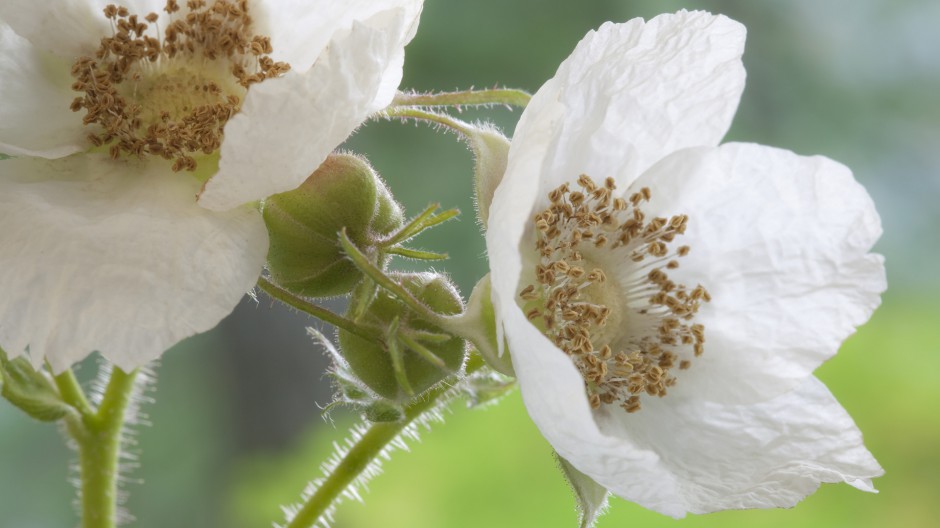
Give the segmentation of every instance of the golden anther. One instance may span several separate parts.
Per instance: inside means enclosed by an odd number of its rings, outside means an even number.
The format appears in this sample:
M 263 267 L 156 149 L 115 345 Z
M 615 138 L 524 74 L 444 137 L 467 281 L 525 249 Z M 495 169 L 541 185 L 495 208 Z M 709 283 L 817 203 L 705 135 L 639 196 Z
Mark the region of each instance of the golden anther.
M 596 186 L 592 179 L 588 176 L 582 173 L 577 180 L 578 185 L 585 189 L 586 191 L 590 192 L 595 190 Z

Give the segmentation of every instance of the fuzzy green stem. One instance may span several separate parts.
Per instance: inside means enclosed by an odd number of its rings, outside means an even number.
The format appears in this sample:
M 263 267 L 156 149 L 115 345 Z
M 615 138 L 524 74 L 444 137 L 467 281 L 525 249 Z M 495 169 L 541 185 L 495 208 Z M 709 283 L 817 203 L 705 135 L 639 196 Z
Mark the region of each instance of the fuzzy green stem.
M 370 341 L 381 340 L 379 334 L 327 309 L 305 300 L 282 288 L 262 277 L 258 281 L 257 286 L 271 297 L 283 303 L 357 336 Z
M 385 110 L 385 116 L 406 119 L 414 119 L 445 126 L 467 137 L 473 136 L 474 126 L 461 120 L 445 114 L 413 108 L 405 107 L 391 107 Z
M 372 424 L 359 440 L 348 452 L 315 492 L 307 500 L 285 528 L 310 528 L 318 521 L 340 495 L 380 454 L 385 447 L 392 441 L 412 422 L 435 405 L 438 399 L 448 392 L 453 384 L 460 380 L 455 375 L 446 379 L 405 407 L 403 420 L 399 422 L 381 422 Z M 482 367 L 482 361 L 468 362 L 467 374 Z
M 61 374 L 54 377 L 55 383 L 64 402 L 76 409 L 83 417 L 92 415 L 94 412 L 85 395 L 72 370 L 68 369 Z
M 391 106 L 450 106 L 502 104 L 525 107 L 531 99 L 531 95 L 521 90 L 513 89 L 486 89 L 482 90 L 471 90 L 437 93 L 398 93 Z
M 84 416 L 81 427 L 71 422 L 68 429 L 74 436 L 79 448 L 81 485 L 82 528 L 116 528 L 118 521 L 118 492 L 119 462 L 121 450 L 121 436 L 127 408 L 130 403 L 138 370 L 127 374 L 115 366 L 96 414 Z

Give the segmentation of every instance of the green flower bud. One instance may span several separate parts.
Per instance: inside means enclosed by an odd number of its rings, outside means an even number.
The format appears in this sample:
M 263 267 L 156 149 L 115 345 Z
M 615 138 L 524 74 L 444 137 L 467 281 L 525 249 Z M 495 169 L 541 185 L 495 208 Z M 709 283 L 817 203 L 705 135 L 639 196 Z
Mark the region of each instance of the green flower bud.
M 339 346 L 351 372 L 363 383 L 379 395 L 389 400 L 403 402 L 423 392 L 462 366 L 466 349 L 463 339 L 448 335 L 384 290 L 380 289 L 359 319 L 360 324 L 385 331 L 398 325 L 395 334 L 388 337 L 389 347 L 364 339 L 343 330 L 338 331 Z M 390 275 L 421 302 L 437 313 L 448 315 L 460 313 L 463 308 L 461 298 L 455 287 L 443 276 L 431 273 L 411 273 Z M 400 354 L 400 363 L 396 361 L 395 354 Z
M 273 279 L 282 287 L 298 295 L 313 297 L 333 296 L 348 293 L 362 278 L 361 272 L 344 255 L 338 242 L 338 233 L 344 226 L 352 242 L 366 254 L 372 254 L 378 240 L 401 227 L 405 221 L 402 210 L 377 174 L 364 159 L 350 154 L 333 154 L 297 189 L 269 197 L 264 204 L 263 213 L 270 239 L 268 266 Z

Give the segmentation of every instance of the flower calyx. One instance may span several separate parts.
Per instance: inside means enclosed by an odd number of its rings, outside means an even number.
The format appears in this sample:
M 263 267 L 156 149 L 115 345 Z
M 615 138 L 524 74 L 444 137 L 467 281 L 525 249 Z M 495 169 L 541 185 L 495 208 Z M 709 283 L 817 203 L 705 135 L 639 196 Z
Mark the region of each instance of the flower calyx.
M 384 336 L 382 340 L 370 340 L 341 329 L 337 334 L 343 360 L 353 378 L 369 391 L 390 402 L 401 403 L 409 401 L 447 377 L 461 370 L 466 357 L 466 346 L 463 339 L 445 332 L 424 314 L 418 312 L 386 289 L 377 289 L 362 314 L 354 320 L 359 326 L 381 330 Z M 388 279 L 394 281 L 411 296 L 435 314 L 458 314 L 464 309 L 461 298 L 453 284 L 443 274 L 427 273 L 394 273 L 387 275 Z M 367 288 L 369 283 L 365 282 L 359 288 Z

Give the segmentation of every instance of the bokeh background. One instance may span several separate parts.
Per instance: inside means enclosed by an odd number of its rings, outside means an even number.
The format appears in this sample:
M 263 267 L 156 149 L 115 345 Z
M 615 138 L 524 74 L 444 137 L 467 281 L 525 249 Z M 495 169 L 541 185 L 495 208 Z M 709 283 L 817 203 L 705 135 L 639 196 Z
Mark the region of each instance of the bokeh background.
M 803 154 L 824 154 L 847 164 L 875 198 L 886 229 L 877 249 L 887 257 L 890 288 L 874 317 L 818 372 L 857 421 L 869 447 L 888 472 L 876 482 L 882 493 L 870 496 L 844 485 L 827 485 L 793 510 L 727 512 L 673 521 L 616 498 L 599 527 L 814 526 L 837 527 L 936 526 L 940 516 L 940 282 L 937 278 L 940 244 L 940 5 L 935 0 L 720 1 L 624 0 L 428 0 L 418 35 L 408 49 L 403 88 L 437 90 L 502 85 L 534 91 L 549 77 L 586 31 L 608 20 L 620 21 L 685 8 L 722 12 L 746 24 L 748 85 L 729 140 L 751 141 L 787 148 Z M 141 528 L 192 527 L 250 528 L 282 520 L 279 505 L 293 502 L 354 417 L 334 412 L 332 423 L 321 419 L 319 407 L 330 401 L 324 357 L 304 336 L 309 318 L 274 307 L 263 296 L 258 303 L 248 300 L 213 332 L 188 340 L 165 354 L 148 414 L 153 425 L 137 431 L 141 468 L 133 473 L 129 506 Z M 576 522 L 574 503 L 552 460 L 551 450 L 528 419 L 517 392 L 492 407 L 470 411 L 459 405 L 409 453 L 397 453 L 366 495 L 368 506 L 349 502 L 340 507 L 335 527 L 573 527 Z M 463 209 L 462 219 L 422 236 L 425 248 L 448 251 L 453 258 L 443 266 L 466 294 L 487 267 L 471 201 L 470 156 L 454 137 L 419 126 L 377 121 L 364 127 L 346 146 L 369 157 L 411 214 L 433 201 Z M 0 407 L 0 527 L 43 528 L 74 526 L 68 452 L 54 427 L 33 422 L 4 403 Z M 464 117 L 492 119 L 510 133 L 519 113 L 498 108 Z M 79 374 L 88 379 L 96 366 L 88 361 Z

